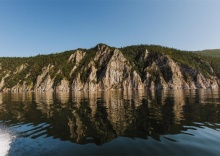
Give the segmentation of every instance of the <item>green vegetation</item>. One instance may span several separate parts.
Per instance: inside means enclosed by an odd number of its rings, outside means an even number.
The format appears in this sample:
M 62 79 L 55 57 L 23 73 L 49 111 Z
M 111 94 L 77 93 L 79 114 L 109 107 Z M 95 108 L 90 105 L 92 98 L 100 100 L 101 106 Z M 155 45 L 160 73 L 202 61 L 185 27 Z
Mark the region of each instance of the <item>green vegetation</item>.
M 53 64 L 55 70 L 51 70 L 50 75 L 51 73 L 51 76 L 55 77 L 57 71 L 62 69 L 66 67 L 67 61 L 69 57 L 74 51 L 68 51 L 56 54 L 44 55 L 38 55 L 34 57 L 21 58 L 13 57 L 15 58 L 10 58 L 6 57 L 0 58 L 0 62 L 1 66 L 0 73 L 1 78 L 5 77 L 7 73 L 14 76 L 10 76 L 5 79 L 5 82 L 7 82 L 6 87 L 11 87 L 15 85 L 20 82 L 21 84 L 24 80 L 25 81 L 29 84 L 33 84 L 36 82 L 37 76 L 41 74 L 43 68 Z M 15 72 L 21 65 L 25 65 L 25 67 L 22 71 L 15 73 Z M 64 77 L 65 73 L 60 77 Z
M 220 57 L 220 49 L 213 49 L 211 50 L 207 50 L 199 51 L 195 51 L 195 53 L 206 56 L 216 57 Z
M 111 47 L 108 47 L 110 50 L 110 54 L 104 63 L 100 64 L 100 60 L 93 61 L 98 50 L 98 46 L 102 46 L 106 47 L 108 46 L 104 44 L 100 44 L 95 47 L 90 49 L 77 49 L 84 51 L 85 55 L 78 65 L 74 72 L 70 75 L 72 69 L 76 65 L 74 61 L 68 61 L 71 55 L 77 51 L 75 50 L 67 51 L 55 54 L 45 55 L 38 55 L 34 57 L 18 58 L 17 57 L 11 58 L 4 57 L 0 58 L 0 80 L 5 77 L 6 87 L 12 87 L 17 84 L 22 84 L 24 81 L 29 84 L 35 84 L 38 76 L 42 73 L 43 69 L 49 67 L 49 74 L 52 79 L 54 79 L 54 85 L 58 85 L 62 79 L 66 79 L 72 82 L 78 75 L 80 72 L 80 78 L 82 82 L 86 82 L 91 70 L 88 65 L 92 60 L 97 70 L 97 81 L 98 83 L 104 70 L 106 70 L 107 64 L 113 54 L 115 48 Z M 176 49 L 170 48 L 154 45 L 136 45 L 124 47 L 119 49 L 127 59 L 129 64 L 132 66 L 132 70 L 135 70 L 141 77 L 143 82 L 146 78 L 146 72 L 148 72 L 152 75 L 152 79 L 156 82 L 159 76 L 163 76 L 166 82 L 170 81 L 172 77 L 172 73 L 170 67 L 166 66 L 169 61 L 166 56 L 174 60 L 178 65 L 182 67 L 185 81 L 190 81 L 192 74 L 200 72 L 206 77 L 211 77 L 209 76 L 215 75 L 220 78 L 220 50 L 218 50 L 195 52 L 181 51 Z M 160 69 L 152 68 L 147 68 L 153 65 L 153 64 L 157 64 Z M 22 70 L 18 72 L 18 69 L 23 65 L 24 67 Z M 12 76 L 7 77 L 7 74 L 12 75 Z M 211 66 L 214 71 L 211 70 L 210 66 Z
M 209 63 L 214 70 L 217 76 L 220 77 L 220 49 L 212 49 L 214 50 L 209 50 L 197 51 L 193 53 L 197 53 L 197 54 L 202 56 L 208 63 L 209 61 Z
M 154 45 L 134 45 L 136 46 L 131 46 L 125 47 L 120 49 L 123 53 L 125 57 L 129 60 L 130 63 L 135 65 L 134 68 L 141 76 L 143 81 L 145 78 L 146 73 L 144 71 L 146 67 L 152 65 L 153 62 L 156 62 L 161 66 L 160 70 L 161 68 L 162 73 L 153 74 L 153 75 L 158 76 L 158 74 L 162 74 L 165 78 L 166 82 L 167 81 L 173 76 L 170 74 L 170 69 L 163 68 L 163 66 L 166 62 L 168 60 L 164 60 L 164 62 L 157 62 L 157 61 L 162 59 L 158 59 L 164 55 L 168 56 L 178 63 L 187 70 L 188 69 L 194 70 L 196 73 L 196 71 L 200 71 L 204 76 L 208 77 L 213 74 L 210 68 L 210 66 L 213 68 L 216 75 L 220 76 L 220 58 L 207 57 L 200 55 L 199 54 L 186 51 L 181 51 L 176 49 L 170 48 Z M 144 60 L 145 52 L 147 48 L 148 52 L 148 56 L 146 60 Z M 184 74 L 189 75 L 189 72 Z

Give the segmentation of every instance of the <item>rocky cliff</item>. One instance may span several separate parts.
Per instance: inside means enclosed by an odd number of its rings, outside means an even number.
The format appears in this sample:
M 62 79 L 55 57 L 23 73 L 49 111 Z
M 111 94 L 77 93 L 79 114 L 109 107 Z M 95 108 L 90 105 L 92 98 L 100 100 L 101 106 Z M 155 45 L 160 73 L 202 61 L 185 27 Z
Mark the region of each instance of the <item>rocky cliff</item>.
M 79 49 L 56 54 L 46 55 L 40 55 L 35 57 L 25 58 L 0 58 L 0 90 L 6 92 L 43 91 L 56 91 L 85 90 L 92 91 L 115 90 L 122 90 L 165 89 L 185 89 L 208 88 L 219 88 L 220 82 L 218 68 L 205 58 L 197 54 L 177 50 L 158 46 L 149 46 L 145 45 L 125 47 L 120 49 L 111 47 L 104 44 L 100 44 L 95 47 L 90 49 Z

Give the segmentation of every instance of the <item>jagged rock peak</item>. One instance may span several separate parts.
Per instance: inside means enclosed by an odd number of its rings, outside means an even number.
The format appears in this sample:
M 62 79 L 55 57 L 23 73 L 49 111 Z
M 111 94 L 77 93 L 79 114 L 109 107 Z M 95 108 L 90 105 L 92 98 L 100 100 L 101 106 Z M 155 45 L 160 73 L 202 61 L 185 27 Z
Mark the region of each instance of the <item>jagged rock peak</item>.
M 107 46 L 109 45 L 102 43 L 100 43 L 96 45 L 97 50 L 103 51 L 105 48 L 110 48 L 110 46 Z
M 68 62 L 73 61 L 71 62 L 79 63 L 85 55 L 85 51 L 78 49 L 79 50 L 75 50 L 77 51 L 70 55 L 70 56 L 68 60 Z

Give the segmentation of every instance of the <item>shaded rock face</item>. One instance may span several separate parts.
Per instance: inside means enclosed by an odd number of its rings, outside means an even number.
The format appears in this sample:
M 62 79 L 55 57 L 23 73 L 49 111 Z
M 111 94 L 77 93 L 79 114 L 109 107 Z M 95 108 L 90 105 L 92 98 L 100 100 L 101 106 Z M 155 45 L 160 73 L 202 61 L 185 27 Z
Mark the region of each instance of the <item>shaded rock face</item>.
M 168 56 L 164 55 L 164 56 L 159 57 L 156 61 L 152 63 L 152 65 L 147 67 L 146 69 L 146 73 L 147 77 L 145 81 L 147 88 L 151 88 L 151 89 L 155 88 L 168 89 L 186 89 L 209 88 L 216 89 L 214 88 L 219 88 L 218 79 L 216 76 L 212 76 L 206 77 L 199 72 L 201 71 L 199 71 L 181 66 L 176 62 L 173 60 Z M 160 73 L 156 75 L 156 79 L 152 79 L 152 74 L 148 71 L 153 71 L 158 73 Z M 211 66 L 209 70 L 212 70 Z M 187 78 L 186 76 L 187 73 Z
M 213 69 L 209 66 L 209 70 L 214 74 L 204 75 L 200 71 L 181 64 L 177 61 L 174 61 L 169 55 L 163 54 L 157 56 L 152 59 L 149 51 L 146 48 L 140 57 L 134 58 L 138 61 L 142 61 L 144 65 L 142 70 L 136 70 L 135 63 L 130 61 L 119 49 L 100 44 L 95 48 L 93 53 L 81 50 L 76 50 L 70 55 L 66 61 L 66 65 L 71 67 L 67 77 L 63 76 L 56 83 L 55 81 L 58 75 L 64 73 L 63 69 L 58 69 L 53 76 L 50 71 L 57 69 L 55 65 L 49 64 L 40 70 L 35 80 L 29 83 L 22 79 L 15 85 L 11 87 L 7 87 L 7 78 L 23 72 L 30 64 L 24 64 L 16 68 L 14 72 L 5 71 L 1 73 L 0 86 L 0 90 L 7 92 L 8 91 L 14 92 L 35 91 L 67 91 L 74 90 L 93 91 L 116 90 L 133 90 L 156 89 L 185 89 L 208 88 L 219 88 L 220 82 L 219 78 L 215 76 Z M 25 77 L 29 77 L 31 73 L 27 73 Z M 2 70 L 0 63 L 0 69 Z
M 73 67 L 70 73 L 70 77 L 72 75 L 74 71 L 78 66 L 81 60 L 82 60 L 86 53 L 80 50 L 78 50 L 73 54 L 71 54 L 67 62 L 67 63 L 72 62 L 74 62 L 75 65 Z
M 54 67 L 50 65 L 49 65 L 43 69 L 41 74 L 37 77 L 36 84 L 34 86 L 34 90 L 37 91 L 52 91 L 53 89 L 52 90 L 53 83 L 54 83 L 49 74 L 49 70 Z
M 60 85 L 56 86 L 56 91 L 69 91 L 70 90 L 69 85 L 69 81 L 65 79 L 61 80 L 61 81 Z

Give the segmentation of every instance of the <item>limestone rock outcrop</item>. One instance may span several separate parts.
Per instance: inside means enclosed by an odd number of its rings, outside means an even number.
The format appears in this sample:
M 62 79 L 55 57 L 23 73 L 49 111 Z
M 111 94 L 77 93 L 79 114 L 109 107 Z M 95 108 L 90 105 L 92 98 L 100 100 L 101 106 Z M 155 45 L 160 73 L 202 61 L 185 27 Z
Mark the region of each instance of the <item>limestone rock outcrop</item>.
M 144 49 L 142 52 L 138 52 L 132 62 L 127 53 L 123 52 L 121 49 L 113 48 L 103 44 L 99 44 L 90 51 L 79 49 L 68 54 L 65 61 L 65 65 L 59 66 L 53 62 L 49 62 L 41 69 L 36 71 L 37 73 L 30 72 L 35 69 L 31 63 L 26 62 L 16 67 L 14 71 L 3 68 L 2 62 L 0 62 L 0 91 L 11 92 L 44 91 L 74 91 L 78 90 L 89 91 L 122 90 L 134 90 L 157 89 L 185 89 L 208 88 L 219 88 L 220 84 L 220 80 L 211 66 L 206 61 L 208 73 L 179 62 L 178 60 L 174 60 L 169 54 L 161 53 L 158 55 L 152 55 L 148 49 Z

